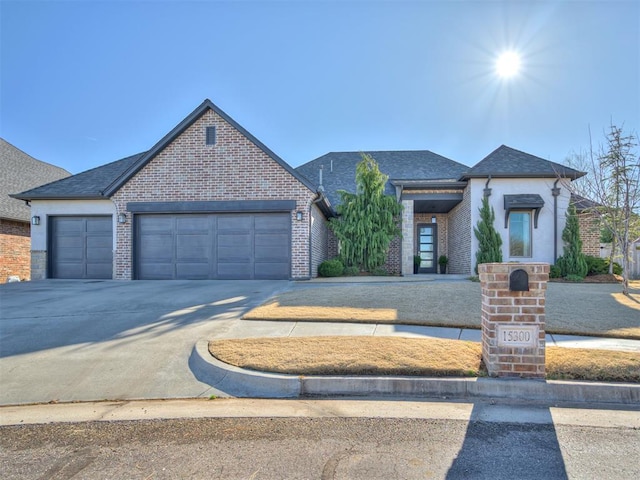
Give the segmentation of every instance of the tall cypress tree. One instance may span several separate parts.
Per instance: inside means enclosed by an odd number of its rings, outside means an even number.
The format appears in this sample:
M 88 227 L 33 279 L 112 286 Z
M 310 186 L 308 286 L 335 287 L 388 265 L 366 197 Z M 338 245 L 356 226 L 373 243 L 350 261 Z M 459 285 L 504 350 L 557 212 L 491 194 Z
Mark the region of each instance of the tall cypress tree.
M 339 217 L 330 219 L 329 226 L 340 242 L 340 255 L 346 266 L 354 266 L 366 271 L 371 271 L 384 265 L 391 240 L 402 232 L 398 226 L 402 207 L 393 196 L 383 194 L 388 177 L 381 173 L 375 160 L 369 155 L 362 153 L 362 161 L 356 166 L 356 183 L 357 189 L 355 194 L 344 191 L 338 191 L 341 198 L 341 204 L 336 207 Z
M 482 205 L 479 210 L 480 214 L 480 219 L 474 229 L 475 235 L 479 242 L 478 252 L 476 252 L 476 261 L 475 272 L 478 273 L 478 264 L 485 263 L 502 262 L 502 239 L 494 227 L 495 217 L 494 207 L 490 207 L 487 196 L 483 196 Z
M 588 267 L 585 256 L 582 251 L 582 241 L 580 237 L 579 221 L 574 204 L 570 204 L 566 214 L 566 224 L 562 234 L 562 238 L 565 244 L 564 249 L 564 255 L 558 259 L 557 264 L 560 267 L 562 276 L 572 275 L 584 278 L 588 272 Z

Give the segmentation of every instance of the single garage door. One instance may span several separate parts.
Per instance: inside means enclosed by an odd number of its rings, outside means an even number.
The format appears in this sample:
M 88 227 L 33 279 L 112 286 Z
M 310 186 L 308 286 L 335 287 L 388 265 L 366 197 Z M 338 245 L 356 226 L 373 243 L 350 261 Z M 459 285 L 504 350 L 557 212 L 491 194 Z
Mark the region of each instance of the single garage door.
M 290 213 L 238 214 L 226 214 L 160 214 L 136 215 L 136 240 L 135 244 L 136 278 L 141 279 L 286 279 L 290 278 L 291 230 Z
M 49 217 L 50 238 L 49 261 L 51 278 L 72 279 L 111 279 L 113 264 L 113 228 L 111 216 L 86 216 L 82 217 Z

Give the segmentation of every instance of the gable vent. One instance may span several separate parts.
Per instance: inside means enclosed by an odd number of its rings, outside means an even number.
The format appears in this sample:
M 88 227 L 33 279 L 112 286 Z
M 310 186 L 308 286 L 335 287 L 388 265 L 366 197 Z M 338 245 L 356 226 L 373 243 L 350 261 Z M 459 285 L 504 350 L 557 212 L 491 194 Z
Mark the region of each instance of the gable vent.
M 216 127 L 214 126 L 208 126 L 210 127 L 206 127 L 206 145 L 215 145 L 216 141 Z

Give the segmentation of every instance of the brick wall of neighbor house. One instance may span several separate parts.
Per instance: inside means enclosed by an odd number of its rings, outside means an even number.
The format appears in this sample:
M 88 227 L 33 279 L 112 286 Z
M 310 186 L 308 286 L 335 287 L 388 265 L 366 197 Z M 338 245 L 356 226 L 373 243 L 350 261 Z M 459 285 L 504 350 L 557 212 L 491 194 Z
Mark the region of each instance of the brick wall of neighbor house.
M 156 201 L 276 200 L 296 200 L 296 211 L 304 212 L 303 221 L 295 221 L 295 212 L 291 212 L 292 224 L 292 278 L 309 278 L 309 210 L 315 194 L 213 111 L 209 110 L 172 142 L 112 196 L 118 212 L 125 212 L 127 202 Z M 132 275 L 132 223 L 117 224 L 116 239 L 115 279 L 130 279 Z M 205 144 L 205 131 L 207 126 L 216 126 L 216 145 L 210 146 Z
M 447 214 L 435 214 L 436 218 L 437 232 L 437 257 L 442 255 L 449 256 L 448 239 L 448 224 L 449 222 Z M 414 235 L 415 239 L 414 242 L 417 250 L 417 224 L 430 224 L 433 214 L 421 213 L 416 213 L 414 216 Z
M 327 259 L 328 247 L 328 236 L 329 234 L 326 220 L 324 216 L 316 205 L 312 205 L 311 210 L 311 276 L 316 277 L 319 264 L 323 261 Z
M 582 250 L 584 254 L 599 257 L 600 255 L 600 230 L 597 217 L 594 213 L 590 212 L 579 213 L 578 215 L 580 235 L 582 242 Z
M 0 284 L 6 282 L 9 276 L 17 276 L 22 280 L 29 280 L 31 259 L 30 247 L 31 243 L 30 238 L 30 223 L 16 221 L 5 219 L 0 219 Z
M 463 196 L 463 200 L 449 212 L 448 231 L 448 247 L 449 257 L 448 272 L 454 274 L 471 274 L 474 267 L 471 263 L 471 259 L 474 254 L 470 252 L 471 248 L 471 237 L 472 233 L 471 218 L 471 212 L 470 189 L 468 186 L 464 191 Z

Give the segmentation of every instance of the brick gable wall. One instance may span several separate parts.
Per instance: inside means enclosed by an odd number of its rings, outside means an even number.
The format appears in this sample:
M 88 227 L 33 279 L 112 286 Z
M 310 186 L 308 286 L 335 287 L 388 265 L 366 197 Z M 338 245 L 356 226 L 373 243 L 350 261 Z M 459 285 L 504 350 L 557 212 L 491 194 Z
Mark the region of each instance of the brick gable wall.
M 309 214 L 315 194 L 231 125 L 210 109 L 204 114 L 163 150 L 113 195 L 112 200 L 116 204 L 117 212 L 126 212 L 126 203 L 131 202 L 154 201 L 213 201 L 246 200 L 296 200 L 296 211 L 303 211 L 303 221 L 295 221 L 295 211 L 291 212 L 292 226 L 292 248 L 291 265 L 293 278 L 306 278 L 310 276 L 309 266 L 310 252 L 310 227 Z M 132 275 L 132 221 L 117 225 L 117 239 L 114 277 L 118 279 L 130 279 Z M 216 126 L 216 145 L 205 145 L 206 126 Z
M 31 255 L 30 224 L 6 219 L 0 219 L 0 284 L 6 282 L 9 276 L 17 276 L 22 280 L 30 280 L 30 274 Z

